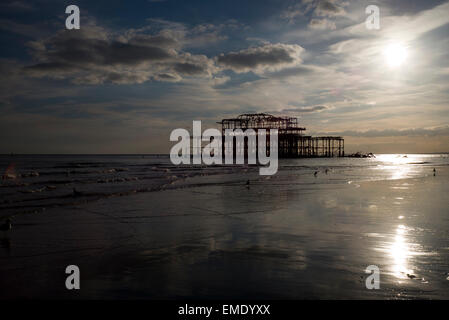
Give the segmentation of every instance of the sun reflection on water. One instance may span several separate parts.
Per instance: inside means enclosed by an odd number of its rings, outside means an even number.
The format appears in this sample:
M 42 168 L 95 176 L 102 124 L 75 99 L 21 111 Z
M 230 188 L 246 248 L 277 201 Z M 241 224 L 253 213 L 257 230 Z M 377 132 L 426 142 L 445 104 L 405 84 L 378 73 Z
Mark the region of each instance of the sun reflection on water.
M 417 155 L 408 155 L 388 154 L 384 154 L 378 156 L 377 160 L 381 160 L 381 164 L 379 164 L 378 169 L 386 172 L 390 177 L 390 179 L 394 180 L 407 178 L 417 174 L 420 169 L 414 164 L 419 164 L 423 163 L 421 158 Z
M 382 161 L 386 163 L 389 163 L 395 165 L 404 164 L 409 163 L 411 159 L 410 160 L 409 155 L 389 154 L 382 154 L 377 157 L 377 159 Z
M 393 260 L 393 273 L 397 278 L 404 279 L 413 274 L 413 270 L 408 266 L 408 260 L 412 254 L 410 247 L 406 239 L 407 228 L 403 225 L 399 225 L 396 230 L 394 241 L 391 246 L 389 252 Z

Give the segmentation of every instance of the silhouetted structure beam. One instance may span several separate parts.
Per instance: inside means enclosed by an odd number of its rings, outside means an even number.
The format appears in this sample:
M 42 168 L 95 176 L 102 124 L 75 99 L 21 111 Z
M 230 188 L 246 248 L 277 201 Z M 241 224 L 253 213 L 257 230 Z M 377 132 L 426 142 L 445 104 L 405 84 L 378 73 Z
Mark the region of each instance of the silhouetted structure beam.
M 216 123 L 221 124 L 222 128 L 223 142 L 225 135 L 225 129 L 241 129 L 243 132 L 248 129 L 253 129 L 256 133 L 257 140 L 257 130 L 266 129 L 268 134 L 270 129 L 278 129 L 278 154 L 280 158 L 318 157 L 344 157 L 344 141 L 343 137 L 333 136 L 315 137 L 304 135 L 306 128 L 298 126 L 298 119 L 293 117 L 283 117 L 275 116 L 265 113 L 257 114 L 243 114 L 235 118 L 224 119 Z M 245 137 L 244 149 L 247 156 L 247 143 Z M 269 152 L 269 140 L 267 134 L 267 152 Z

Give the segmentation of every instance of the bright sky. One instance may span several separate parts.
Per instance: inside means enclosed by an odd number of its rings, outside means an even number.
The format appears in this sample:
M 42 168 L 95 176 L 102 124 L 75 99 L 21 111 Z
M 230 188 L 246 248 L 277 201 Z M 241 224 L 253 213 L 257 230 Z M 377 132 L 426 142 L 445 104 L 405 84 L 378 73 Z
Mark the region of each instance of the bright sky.
M 0 67 L 2 78 L 0 85 L 1 130 L 0 153 L 167 153 L 170 147 L 169 134 L 175 128 L 191 128 L 193 120 L 203 120 L 203 127 L 214 127 L 219 119 L 249 112 L 267 112 L 298 117 L 310 134 L 332 134 L 345 136 L 347 151 L 408 153 L 449 151 L 449 1 L 314 1 L 262 1 L 177 1 L 173 0 L 107 1 L 75 1 L 81 12 L 81 30 L 65 30 L 65 3 L 58 0 L 1 2 L 0 7 Z M 380 9 L 380 30 L 367 30 L 365 7 L 376 4 Z

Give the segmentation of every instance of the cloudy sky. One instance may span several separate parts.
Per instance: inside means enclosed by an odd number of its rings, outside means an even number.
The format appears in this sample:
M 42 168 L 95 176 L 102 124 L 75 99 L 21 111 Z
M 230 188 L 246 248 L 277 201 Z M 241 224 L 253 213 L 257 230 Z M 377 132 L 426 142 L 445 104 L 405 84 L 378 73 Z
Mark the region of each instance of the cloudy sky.
M 2 78 L 0 84 L 0 153 L 167 153 L 170 147 L 169 134 L 175 128 L 191 128 L 193 120 L 203 120 L 203 127 L 216 127 L 215 121 L 247 112 L 267 112 L 279 115 L 297 116 L 310 134 L 332 134 L 345 136 L 347 151 L 398 152 L 449 152 L 449 1 L 390 1 L 308 0 L 304 1 L 256 0 L 197 1 L 157 0 L 121 1 L 17 1 L 0 3 L 0 69 Z M 77 4 L 81 12 L 81 30 L 65 30 L 66 5 Z M 365 7 L 376 4 L 380 9 L 380 30 L 367 30 Z

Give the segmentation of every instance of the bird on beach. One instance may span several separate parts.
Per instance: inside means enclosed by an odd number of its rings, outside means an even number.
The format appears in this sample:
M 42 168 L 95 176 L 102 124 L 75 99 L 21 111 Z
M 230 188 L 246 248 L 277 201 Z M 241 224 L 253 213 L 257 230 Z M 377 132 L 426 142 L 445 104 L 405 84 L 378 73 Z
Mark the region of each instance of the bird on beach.
M 319 171 L 315 171 L 314 174 L 315 178 L 317 176 L 318 172 Z
M 5 232 L 11 230 L 12 228 L 12 226 L 11 219 L 8 218 L 5 222 L 4 224 L 0 225 L 0 230 Z

